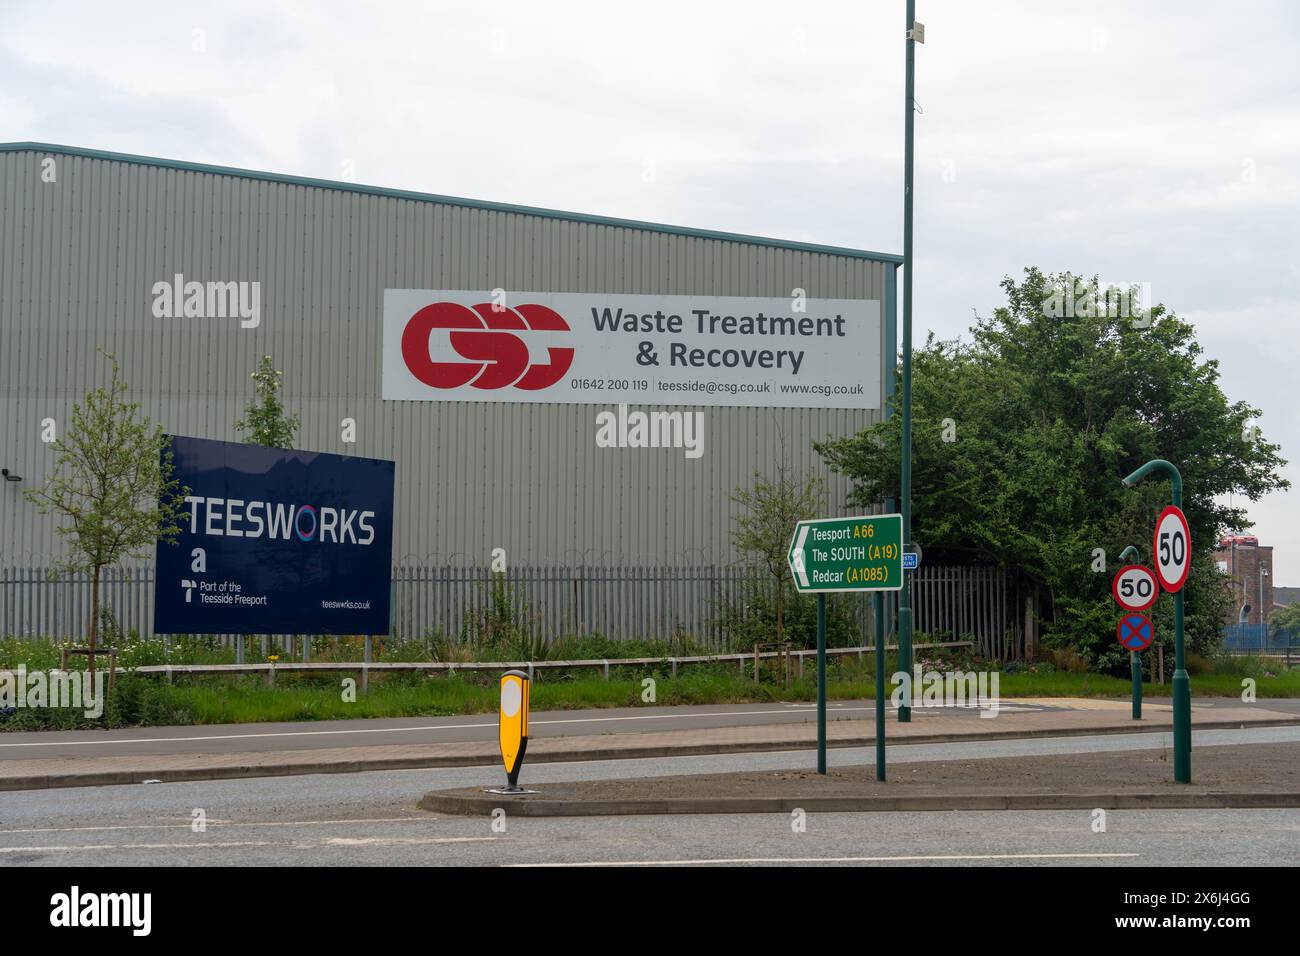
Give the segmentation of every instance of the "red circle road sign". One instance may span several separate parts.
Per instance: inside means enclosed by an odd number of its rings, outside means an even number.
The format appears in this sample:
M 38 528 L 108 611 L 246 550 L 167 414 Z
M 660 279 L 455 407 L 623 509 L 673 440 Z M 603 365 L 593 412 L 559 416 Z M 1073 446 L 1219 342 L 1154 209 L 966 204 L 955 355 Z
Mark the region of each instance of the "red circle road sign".
M 1129 611 L 1142 611 L 1152 606 L 1158 597 L 1159 589 L 1155 574 L 1143 565 L 1126 565 L 1117 571 L 1112 582 L 1112 594 L 1117 604 Z
M 1183 586 L 1189 573 L 1191 552 L 1190 531 L 1185 515 L 1180 508 L 1170 505 L 1162 511 L 1156 523 L 1153 550 L 1156 575 L 1165 590 L 1172 593 L 1179 591 Z
M 1121 618 L 1117 627 L 1117 637 L 1120 643 L 1127 649 L 1131 651 L 1141 651 L 1149 647 L 1153 640 L 1154 632 L 1152 622 L 1142 614 L 1130 613 Z

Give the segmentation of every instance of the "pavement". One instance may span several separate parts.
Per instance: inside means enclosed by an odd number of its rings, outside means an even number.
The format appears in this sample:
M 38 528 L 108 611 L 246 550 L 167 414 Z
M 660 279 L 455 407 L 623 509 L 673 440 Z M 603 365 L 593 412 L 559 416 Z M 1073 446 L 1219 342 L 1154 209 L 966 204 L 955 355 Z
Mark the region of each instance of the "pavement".
M 748 770 L 717 773 L 559 782 L 515 794 L 485 791 L 481 786 L 429 791 L 420 802 L 420 808 L 435 812 L 487 816 L 497 813 L 533 817 L 668 814 L 1078 809 L 1300 808 L 1300 728 L 1273 728 L 1291 738 L 1248 744 L 1238 741 L 1194 748 L 1194 783 L 1176 784 L 1169 748 L 953 759 L 905 764 L 878 782 L 873 764 L 830 768 L 822 775 L 809 766 L 796 770 Z
M 375 720 L 298 724 L 147 728 L 107 731 L 13 733 L 0 735 L 0 791 L 139 783 L 147 780 L 176 781 L 484 765 L 499 761 L 495 715 L 414 720 Z M 806 704 L 754 705 L 542 712 L 531 715 L 527 763 L 618 759 L 807 749 L 816 746 L 815 708 Z M 1004 701 L 996 717 L 982 718 L 978 709 L 914 708 L 912 723 L 901 724 L 890 714 L 887 735 L 891 745 L 1014 738 L 1173 731 L 1169 701 L 1145 700 L 1142 721 L 1132 721 L 1127 700 L 1071 698 L 1020 698 Z M 1300 701 L 1271 700 L 1248 704 L 1232 699 L 1208 699 L 1193 704 L 1193 725 L 1196 730 L 1300 724 Z M 827 740 L 830 747 L 856 747 L 874 741 L 874 704 L 847 700 L 828 706 Z

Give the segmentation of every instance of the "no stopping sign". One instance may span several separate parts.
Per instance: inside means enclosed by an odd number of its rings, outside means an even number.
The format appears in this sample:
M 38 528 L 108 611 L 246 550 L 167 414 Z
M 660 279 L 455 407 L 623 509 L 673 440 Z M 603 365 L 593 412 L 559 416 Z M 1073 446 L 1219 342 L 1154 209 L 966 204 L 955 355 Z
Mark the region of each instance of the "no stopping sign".
M 1152 642 L 1154 634 L 1152 622 L 1142 614 L 1126 614 L 1120 621 L 1117 627 L 1117 637 L 1122 646 L 1131 651 L 1141 651 L 1149 647 Z

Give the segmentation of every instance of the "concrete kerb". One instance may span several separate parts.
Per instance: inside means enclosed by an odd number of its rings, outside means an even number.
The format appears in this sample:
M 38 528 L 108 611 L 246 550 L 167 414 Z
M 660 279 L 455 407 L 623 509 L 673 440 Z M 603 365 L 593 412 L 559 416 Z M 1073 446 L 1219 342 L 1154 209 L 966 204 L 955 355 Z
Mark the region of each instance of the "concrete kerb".
M 693 814 L 788 813 L 798 808 L 810 813 L 1023 810 L 1289 808 L 1300 807 L 1300 792 L 1178 792 L 1030 794 L 985 794 L 847 797 L 843 796 L 627 799 L 547 799 L 544 794 L 519 797 L 485 794 L 467 794 L 462 791 L 430 791 L 419 801 L 419 807 L 427 811 L 455 815 L 489 815 L 499 807 L 509 815 L 527 817 Z

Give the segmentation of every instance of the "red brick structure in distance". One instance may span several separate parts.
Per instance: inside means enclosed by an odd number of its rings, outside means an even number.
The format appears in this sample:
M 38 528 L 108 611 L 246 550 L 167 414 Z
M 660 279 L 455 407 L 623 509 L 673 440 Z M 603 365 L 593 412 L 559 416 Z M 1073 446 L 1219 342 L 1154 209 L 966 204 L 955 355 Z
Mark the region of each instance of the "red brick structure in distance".
M 1230 618 L 1225 624 L 1239 623 L 1241 607 L 1248 604 L 1250 609 L 1243 623 L 1256 624 L 1266 623 L 1274 605 L 1273 580 L 1273 547 L 1260 545 L 1255 535 L 1232 535 L 1221 539 L 1213 554 L 1216 567 L 1223 573 L 1234 600 Z

